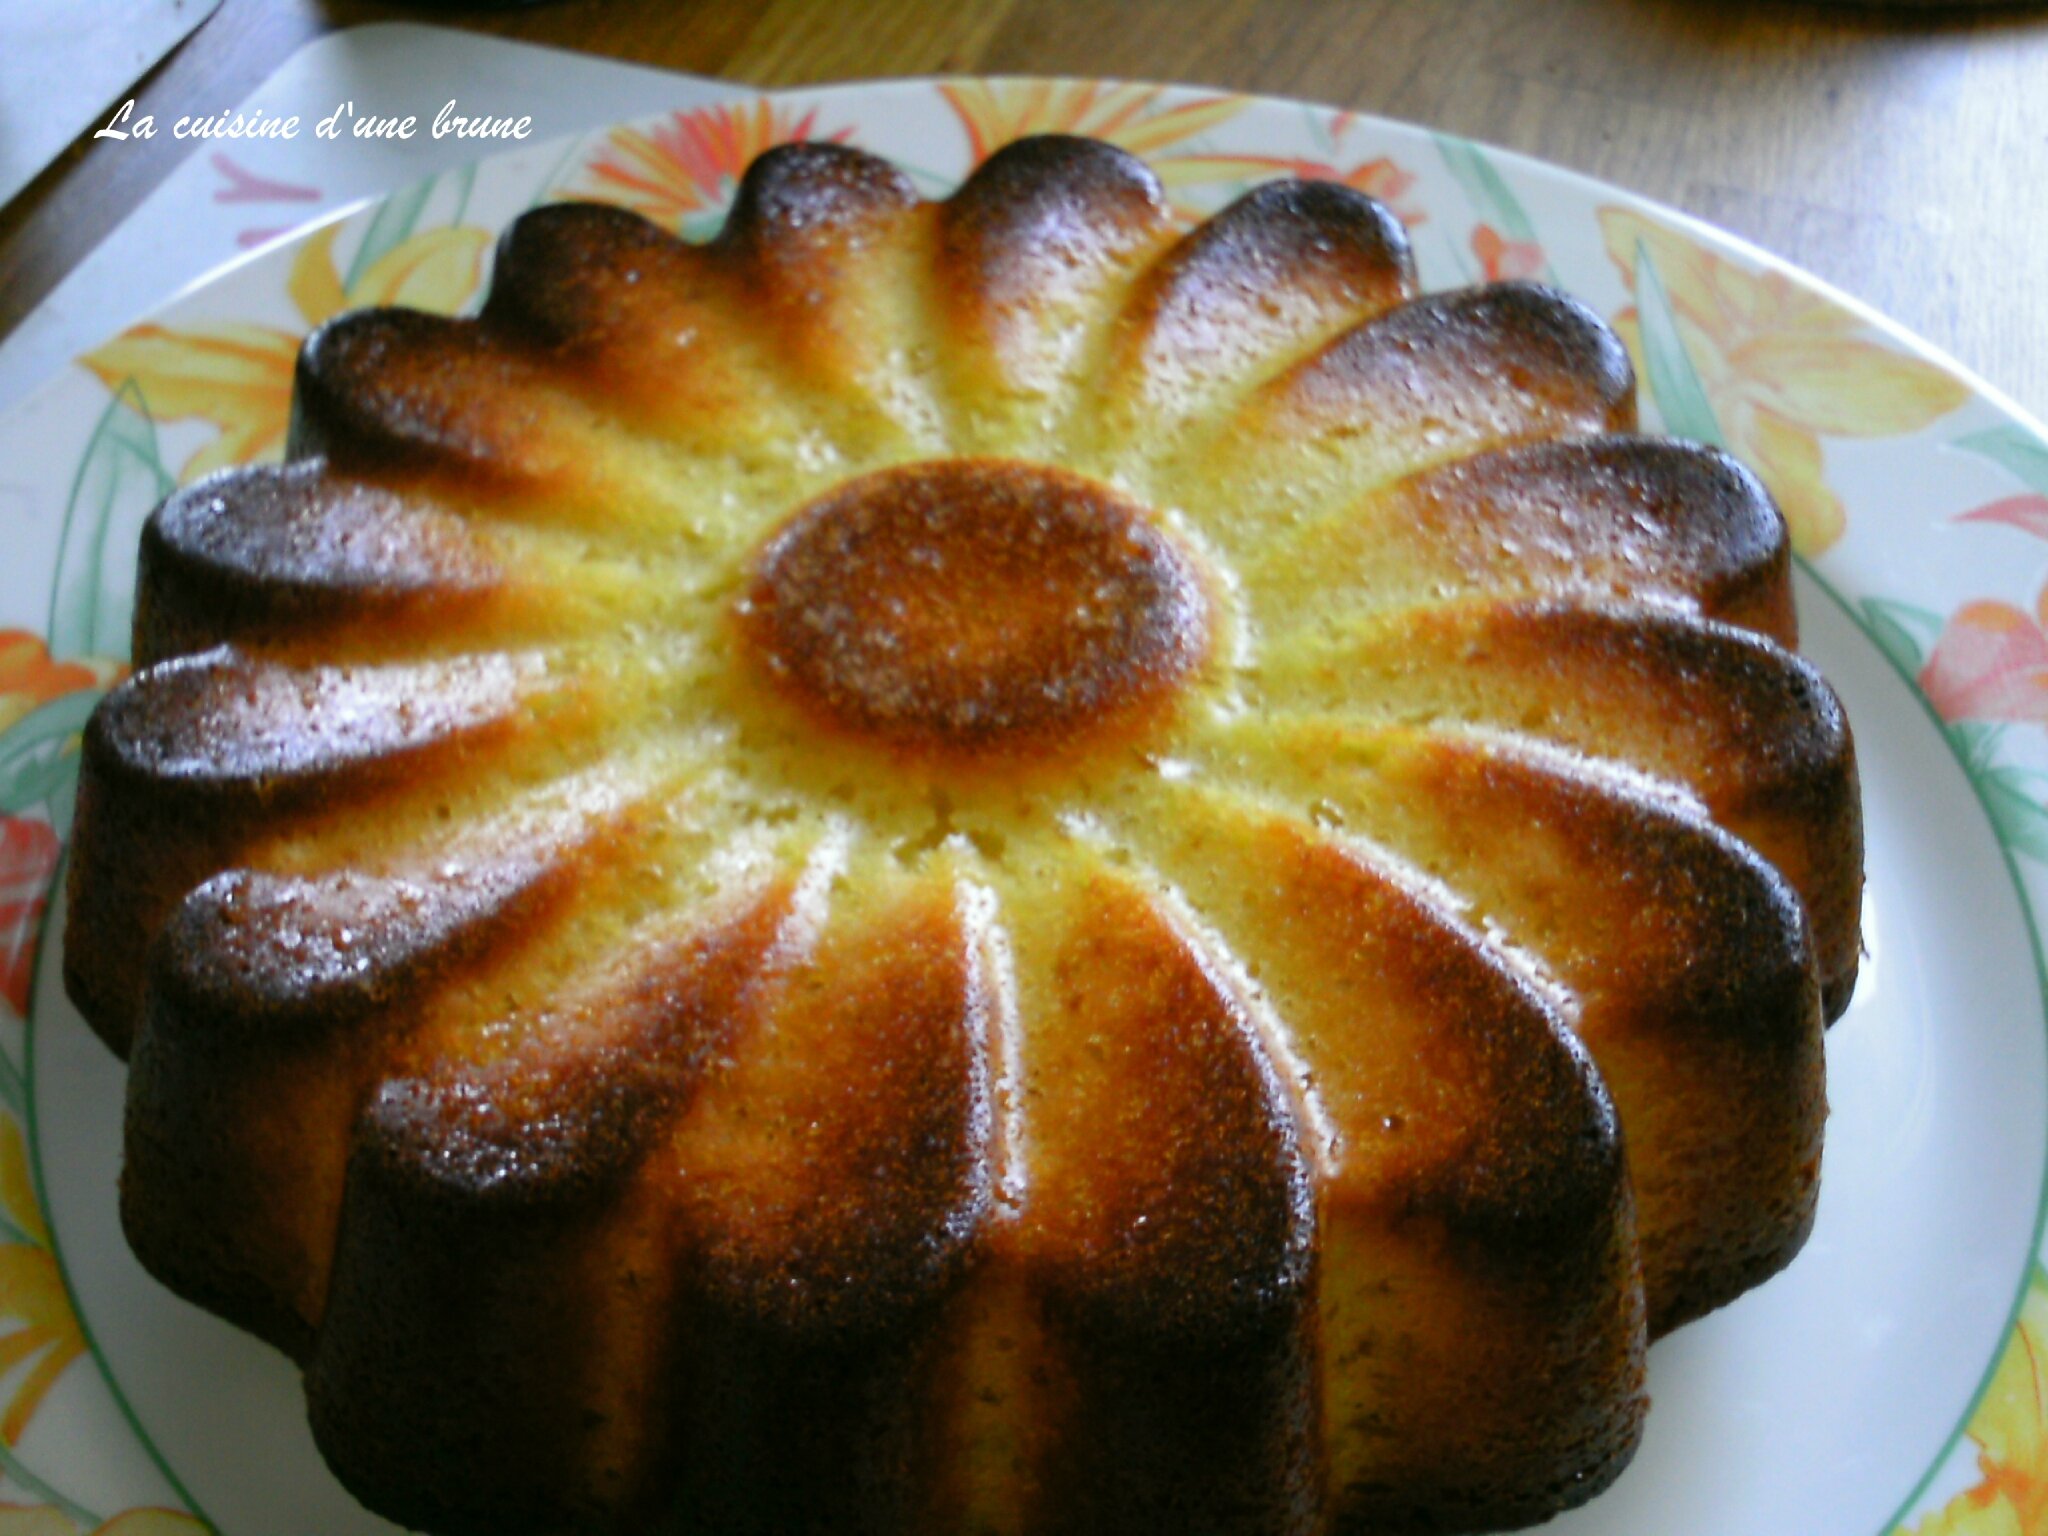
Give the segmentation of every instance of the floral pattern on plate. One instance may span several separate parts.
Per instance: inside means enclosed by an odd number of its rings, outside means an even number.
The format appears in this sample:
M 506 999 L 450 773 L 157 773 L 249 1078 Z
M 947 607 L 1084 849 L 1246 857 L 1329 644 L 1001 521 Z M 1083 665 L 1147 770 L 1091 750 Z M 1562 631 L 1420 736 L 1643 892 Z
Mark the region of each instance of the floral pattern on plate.
M 1939 367 L 1873 339 L 1857 316 L 1780 272 L 1749 270 L 1629 207 L 1606 207 L 1598 215 L 1605 248 L 1638 300 L 1612 322 L 1650 378 L 1660 382 L 1659 359 L 1646 358 L 1644 305 L 1662 308 L 1646 322 L 1660 329 L 1666 347 L 1674 330 L 1694 376 L 1690 387 L 1675 391 L 1688 405 L 1685 433 L 1722 444 L 1757 469 L 1784 510 L 1800 554 L 1816 556 L 1840 538 L 1847 515 L 1841 499 L 1826 482 L 1822 436 L 1898 437 L 1915 432 L 1961 406 L 1970 397 L 1967 385 Z
M 290 271 L 289 294 L 304 325 L 296 329 L 228 322 L 198 330 L 139 324 L 79 360 L 114 391 L 132 387 L 143 410 L 160 422 L 201 420 L 218 428 L 218 437 L 187 457 L 177 476 L 184 483 L 226 466 L 282 458 L 288 425 L 295 359 L 306 333 L 347 308 L 390 304 L 453 314 L 472 296 L 480 281 L 492 232 L 462 225 L 414 232 L 400 226 L 404 204 L 381 239 L 366 237 L 343 274 L 333 256 L 339 224 L 326 225 L 302 245 Z
M 816 139 L 846 143 L 852 129 L 821 130 L 816 111 L 799 114 L 766 98 L 744 106 L 718 105 L 676 114 L 645 128 L 622 126 L 609 131 L 566 195 L 622 206 L 689 238 L 705 238 L 716 231 L 742 174 L 757 154 L 775 145 Z

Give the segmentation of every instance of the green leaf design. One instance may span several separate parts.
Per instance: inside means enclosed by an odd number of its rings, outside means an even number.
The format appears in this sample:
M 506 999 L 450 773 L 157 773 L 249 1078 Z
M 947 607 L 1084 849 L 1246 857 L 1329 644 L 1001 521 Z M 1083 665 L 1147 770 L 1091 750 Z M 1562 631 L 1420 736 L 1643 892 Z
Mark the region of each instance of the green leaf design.
M 436 178 L 428 178 L 394 192 L 381 203 L 353 258 L 343 284 L 345 291 L 354 291 L 370 266 L 410 237 L 436 184 Z
M 470 162 L 454 172 L 456 192 L 456 203 L 448 221 L 451 226 L 460 225 L 467 211 L 469 200 L 473 192 L 477 170 L 477 162 Z
M 573 158 L 579 158 L 587 142 L 588 135 L 575 135 L 568 140 L 562 152 L 536 187 L 526 206 L 529 210 L 539 206 L 550 198 L 565 168 Z
M 1444 161 L 1465 192 L 1475 212 L 1507 238 L 1519 242 L 1538 243 L 1535 229 L 1518 199 L 1482 151 L 1470 141 L 1449 134 L 1435 134 L 1435 141 Z
M 19 814 L 37 806 L 53 807 L 63 802 L 68 816 L 68 791 L 77 771 L 77 753 L 70 748 L 101 697 L 101 690 L 88 689 L 55 698 L 19 720 L 0 739 L 0 814 Z
M 26 1492 L 61 1511 L 73 1524 L 87 1530 L 99 1529 L 102 1524 L 100 1517 L 65 1496 L 22 1463 L 12 1448 L 0 1440 L 0 1472 Z
M 1938 614 L 1910 604 L 1867 597 L 1858 604 L 1866 627 L 1890 660 L 1910 677 L 1916 677 L 1924 665 L 1926 657 L 1942 631 L 1943 621 Z
M 1334 155 L 1337 143 L 1329 126 L 1330 117 L 1326 109 L 1303 104 L 1301 108 L 1301 116 L 1306 133 L 1322 153 Z
M 1716 416 L 1688 355 L 1664 284 L 1645 243 L 1638 241 L 1635 252 L 1634 286 L 1637 297 L 1644 368 L 1652 395 L 1666 427 L 1672 434 L 1718 447 L 1727 446 Z
M 3 1054 L 0 1054 L 0 1105 L 17 1120 L 24 1118 L 27 1099 L 27 1091 L 19 1068 Z M 22 1235 L 9 1236 L 0 1232 L 0 1242 L 16 1242 L 26 1240 Z M 13 1223 L 7 1221 L 4 1225 L 7 1233 L 20 1233 Z
M 721 201 L 716 206 L 687 215 L 680 220 L 678 232 L 682 239 L 693 244 L 704 244 L 714 238 L 724 226 L 726 215 L 726 205 Z
M 162 464 L 155 427 L 139 388 L 132 379 L 123 382 L 99 419 L 75 475 L 64 516 L 47 630 L 50 652 L 58 656 L 127 656 L 132 600 L 133 552 L 143 519 L 176 484 Z
M 2004 726 L 1998 723 L 1979 721 L 1953 721 L 1945 727 L 1956 751 L 1967 771 L 1976 776 L 1988 770 L 1992 764 L 2004 734 Z
M 2008 847 L 2037 861 L 2048 864 L 2048 810 L 2035 798 L 2044 777 L 2012 767 L 1991 768 L 1978 775 L 1978 784 L 1999 837 Z
M 2048 496 L 2048 444 L 2032 433 L 2016 424 L 2009 423 L 1958 438 L 1949 446 L 1990 459 L 2006 469 L 2035 492 Z

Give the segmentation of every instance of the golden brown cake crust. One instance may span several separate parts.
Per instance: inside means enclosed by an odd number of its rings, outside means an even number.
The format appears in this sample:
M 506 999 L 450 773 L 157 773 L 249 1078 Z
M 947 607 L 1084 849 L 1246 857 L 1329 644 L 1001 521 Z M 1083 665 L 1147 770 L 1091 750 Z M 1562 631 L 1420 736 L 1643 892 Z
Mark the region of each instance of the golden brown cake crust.
M 799 511 L 763 549 L 739 617 L 740 635 L 778 687 L 823 721 L 863 735 L 960 761 L 997 753 L 1016 758 L 1097 730 L 1158 700 L 1207 657 L 1210 604 L 1195 564 L 1133 504 L 1083 477 L 1008 461 L 957 460 L 863 476 Z
M 318 634 L 352 618 L 411 628 L 422 620 L 444 623 L 457 608 L 481 606 L 503 580 L 482 537 L 455 518 L 423 515 L 384 487 L 338 481 L 315 465 L 302 463 L 262 472 L 226 472 L 174 493 L 145 526 L 139 555 L 134 660 L 139 667 L 226 641 L 249 641 L 276 649 L 301 633 Z
M 1277 181 L 1190 227 L 1142 163 L 1102 143 L 1054 136 L 1002 149 L 942 203 L 858 149 L 786 145 L 749 169 L 721 236 L 693 246 L 617 209 L 561 204 L 512 225 L 477 319 L 370 309 L 329 322 L 300 355 L 288 465 L 237 470 L 174 494 L 144 533 L 132 677 L 86 731 L 68 902 L 67 988 L 129 1070 L 122 1222 L 149 1270 L 302 1363 L 316 1439 L 347 1486 L 389 1518 L 443 1533 L 1451 1532 L 1540 1521 L 1610 1483 L 1641 1436 L 1646 1344 L 1789 1263 L 1812 1223 L 1824 1116 L 1822 1030 L 1855 983 L 1861 817 L 1848 720 L 1796 641 L 1785 525 L 1754 476 L 1717 451 L 1637 436 L 1627 352 L 1582 304 L 1530 283 L 1421 295 L 1400 221 L 1346 187 Z

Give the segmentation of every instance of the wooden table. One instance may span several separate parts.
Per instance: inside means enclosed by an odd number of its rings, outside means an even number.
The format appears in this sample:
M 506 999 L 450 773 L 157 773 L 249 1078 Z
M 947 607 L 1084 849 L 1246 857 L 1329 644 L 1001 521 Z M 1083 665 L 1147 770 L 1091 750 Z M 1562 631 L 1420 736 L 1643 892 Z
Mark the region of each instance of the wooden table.
M 146 82 L 147 98 L 201 108 L 233 105 L 311 36 L 362 21 L 411 17 L 769 86 L 942 72 L 1077 74 L 1174 80 L 1305 97 L 1409 119 L 1529 152 L 1675 204 L 1790 258 L 1896 318 L 2048 420 L 2048 6 L 1878 9 L 1744 0 L 563 0 L 514 10 L 382 5 L 358 0 L 231 0 Z M 0 214 L 0 336 L 7 332 L 193 147 L 161 136 L 147 145 L 80 141 Z

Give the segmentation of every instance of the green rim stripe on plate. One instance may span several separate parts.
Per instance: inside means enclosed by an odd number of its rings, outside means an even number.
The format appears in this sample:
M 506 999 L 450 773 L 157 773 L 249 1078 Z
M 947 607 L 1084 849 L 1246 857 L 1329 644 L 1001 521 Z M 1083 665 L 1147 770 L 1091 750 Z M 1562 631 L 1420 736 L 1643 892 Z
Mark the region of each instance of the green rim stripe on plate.
M 1945 722 L 1916 681 L 1883 644 L 1855 607 L 1803 556 L 1796 561 L 1799 569 L 1853 624 L 1896 675 L 1935 728 L 1987 819 L 2022 913 L 2041 1000 L 2044 1030 L 2048 1032 L 2048 966 L 2035 912 L 2017 861 L 1981 788 Z M 2034 1223 L 2014 1298 L 1991 1358 L 1958 1421 L 1933 1460 L 1892 1515 L 1880 1527 L 1876 1536 L 1893 1536 L 1946 1465 L 1964 1436 L 1989 1390 L 2016 1329 L 2048 1221 L 2048 1162 L 2043 1162 Z
M 1701 384 L 1664 285 L 1645 242 L 1638 240 L 1633 255 L 1634 281 L 1644 365 L 1650 393 L 1667 430 L 1726 448 L 1719 420 Z M 1988 823 L 2021 908 L 2043 1008 L 2044 1025 L 2048 1025 L 2048 971 L 2035 913 L 2003 821 L 1959 740 L 1921 689 L 1916 676 L 1869 620 L 1809 561 L 1799 556 L 1797 566 L 1850 621 L 1899 678 L 1930 721 L 1959 768 Z M 2048 1220 L 2048 1161 L 2044 1163 L 2037 1192 L 2035 1221 L 2013 1301 L 1990 1360 L 1958 1421 L 1925 1471 L 1876 1536 L 1893 1536 L 1953 1456 L 1991 1385 L 2015 1331 Z

